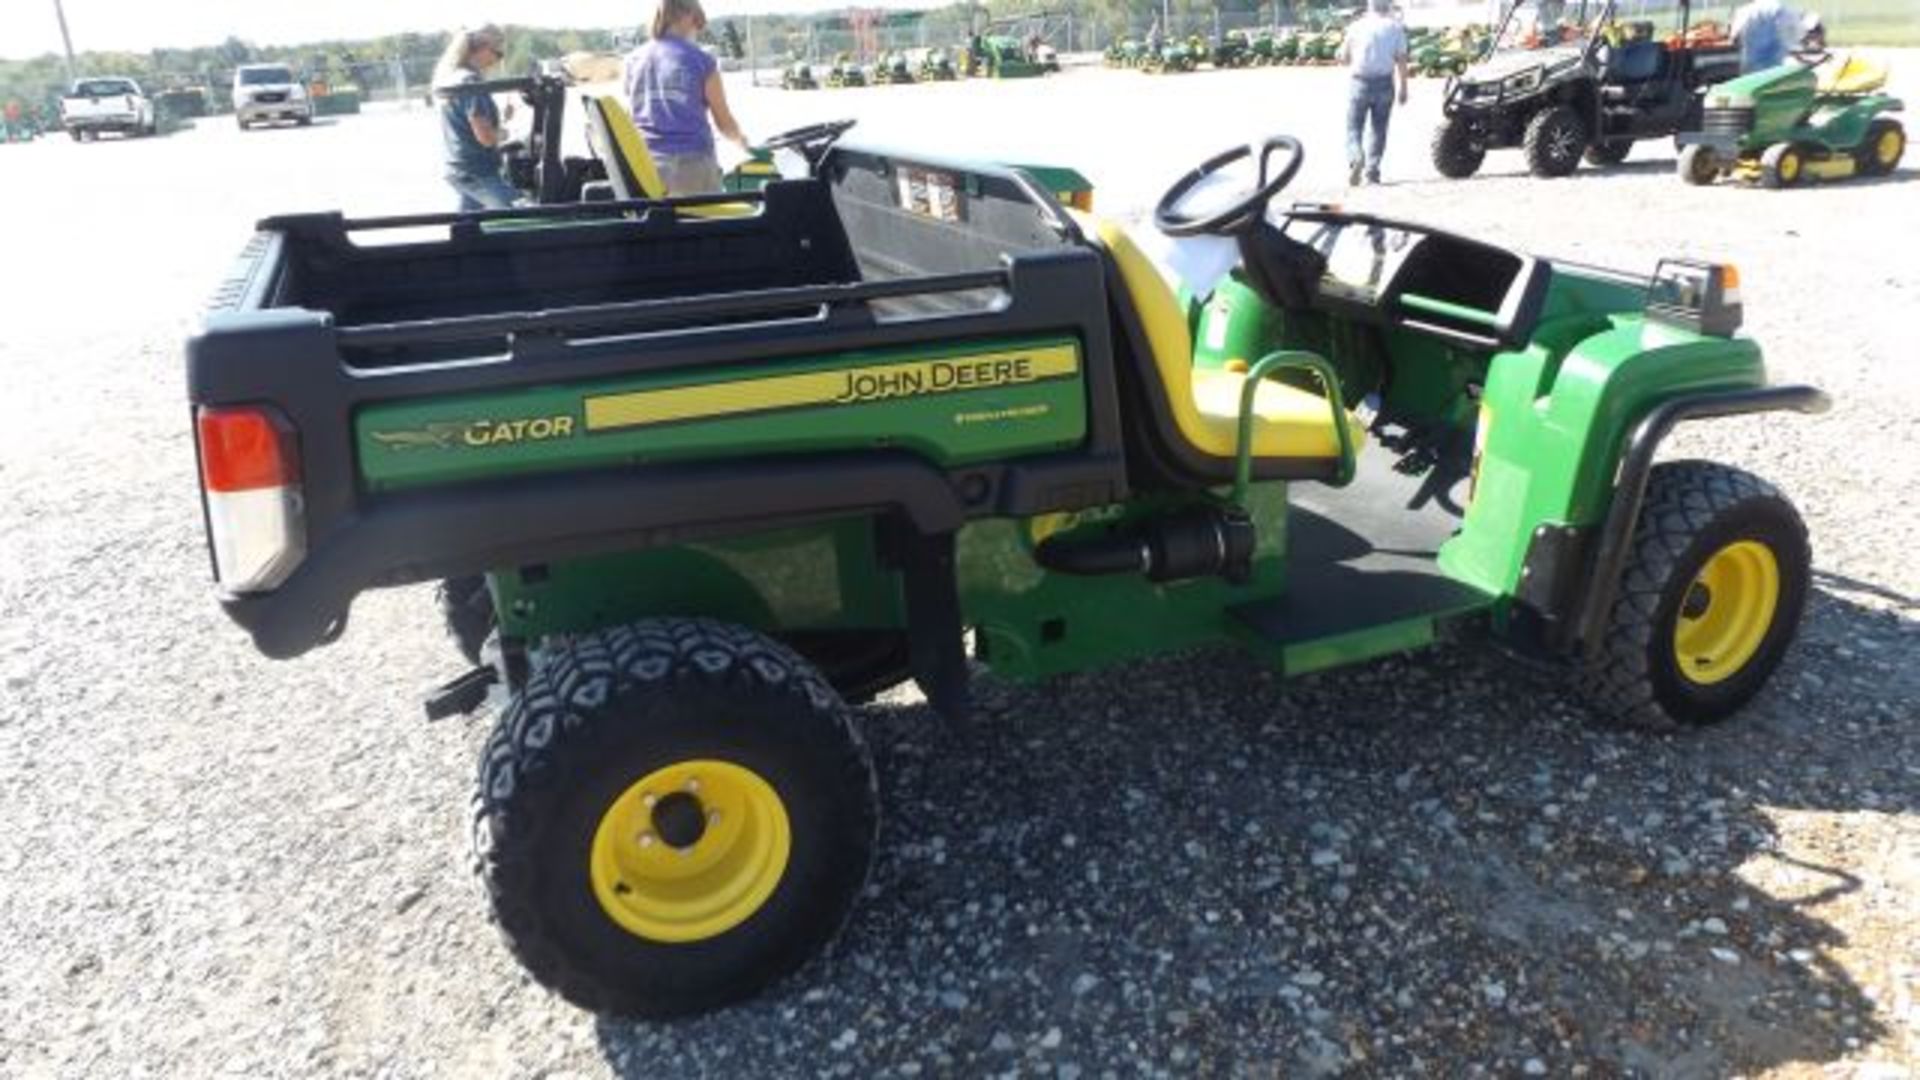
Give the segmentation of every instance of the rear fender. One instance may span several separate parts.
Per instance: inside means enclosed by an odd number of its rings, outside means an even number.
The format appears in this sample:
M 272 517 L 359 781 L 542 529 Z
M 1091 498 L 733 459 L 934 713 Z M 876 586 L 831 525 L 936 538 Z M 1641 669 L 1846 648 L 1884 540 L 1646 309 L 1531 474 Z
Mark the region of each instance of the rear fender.
M 1883 114 L 1902 110 L 1902 101 L 1885 95 L 1869 95 L 1858 99 L 1842 99 L 1836 102 L 1824 103 L 1810 115 L 1806 124 L 1813 139 L 1836 151 L 1846 152 L 1865 142 L 1871 122 Z

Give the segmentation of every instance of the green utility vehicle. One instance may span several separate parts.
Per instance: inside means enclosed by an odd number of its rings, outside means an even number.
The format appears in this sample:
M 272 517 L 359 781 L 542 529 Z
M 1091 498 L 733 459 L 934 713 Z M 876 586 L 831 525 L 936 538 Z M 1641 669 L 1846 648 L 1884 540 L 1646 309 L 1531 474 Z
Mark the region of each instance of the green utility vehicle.
M 1281 137 L 1211 157 L 1166 192 L 1153 221 L 1173 242 L 1226 257 L 1227 276 L 1177 294 L 1125 227 L 1061 204 L 1034 171 L 818 139 L 807 142 L 811 175 L 736 194 L 361 220 L 317 213 L 264 220 L 186 350 L 204 509 L 222 607 L 269 657 L 296 658 L 343 635 L 355 596 L 372 588 L 484 572 L 499 621 L 484 665 L 434 695 L 434 712 L 474 709 L 493 685 L 506 701 L 480 760 L 473 830 L 477 868 L 505 942 L 538 980 L 588 1009 L 656 1016 L 709 1008 L 748 994 L 815 955 L 848 915 L 873 856 L 878 805 L 872 765 L 846 704 L 911 679 L 942 717 L 966 712 L 974 661 L 1004 680 L 1033 680 L 1207 646 L 1235 646 L 1293 676 L 1477 635 L 1564 667 L 1585 701 L 1614 721 L 1666 732 L 1724 719 L 1761 690 L 1793 638 L 1809 584 L 1809 542 L 1797 511 L 1766 482 L 1726 464 L 1654 459 L 1677 422 L 1764 410 L 1821 411 L 1819 390 L 1768 384 L 1759 346 L 1745 338 L 1732 268 L 1670 259 L 1636 275 L 1545 259 L 1423 225 L 1308 204 L 1268 213 L 1302 163 L 1299 144 Z
M 1679 175 L 1690 184 L 1707 184 L 1729 174 L 1773 188 L 1794 186 L 1804 181 L 1887 175 L 1897 168 L 1907 143 L 1903 125 L 1887 113 L 1903 110 L 1903 102 L 1884 93 L 1887 68 L 1863 57 L 1835 58 L 1823 51 L 1790 59 L 1787 63 L 1725 82 L 1708 96 L 1700 131 L 1680 135 Z

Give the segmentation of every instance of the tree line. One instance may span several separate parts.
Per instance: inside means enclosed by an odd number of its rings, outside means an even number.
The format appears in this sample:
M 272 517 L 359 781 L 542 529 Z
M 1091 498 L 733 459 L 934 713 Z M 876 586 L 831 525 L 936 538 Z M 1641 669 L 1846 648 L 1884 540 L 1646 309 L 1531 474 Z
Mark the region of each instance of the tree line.
M 216 107 L 224 105 L 232 70 L 243 63 L 286 62 L 308 78 L 371 89 L 387 87 L 396 60 L 411 79 L 423 80 L 447 42 L 448 34 L 407 32 L 360 39 L 321 41 L 289 46 L 261 46 L 231 36 L 216 46 L 156 48 L 145 52 L 91 51 L 75 55 L 75 76 L 121 75 L 136 78 L 151 93 L 196 88 L 208 94 Z M 970 33 L 992 21 L 1023 15 L 1072 16 L 1077 23 L 1116 36 L 1147 25 L 1162 16 L 1162 0 L 986 0 L 978 3 L 953 3 L 912 13 L 888 12 L 884 19 L 923 19 L 929 42 L 961 45 Z M 561 29 L 509 26 L 504 73 L 531 73 L 540 61 L 579 51 L 612 51 L 635 41 L 641 32 L 635 28 Z M 63 58 L 50 53 L 26 60 L 0 60 L 0 100 L 53 108 L 69 83 Z M 1312 0 L 1167 0 L 1165 7 L 1176 19 L 1193 20 L 1213 15 L 1264 16 L 1287 23 Z M 752 33 L 762 57 L 791 49 L 819 24 L 835 22 L 835 15 L 754 16 Z M 740 54 L 744 19 L 715 19 L 708 29 L 707 43 L 723 53 Z

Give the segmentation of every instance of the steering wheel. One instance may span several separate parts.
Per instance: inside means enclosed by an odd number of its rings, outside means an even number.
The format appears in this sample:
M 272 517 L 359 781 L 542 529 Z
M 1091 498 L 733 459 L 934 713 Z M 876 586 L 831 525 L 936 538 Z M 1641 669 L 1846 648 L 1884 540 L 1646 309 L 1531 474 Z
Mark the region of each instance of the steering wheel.
M 1264 218 L 1266 208 L 1271 199 L 1292 181 L 1303 163 L 1304 154 L 1300 143 L 1289 135 L 1272 136 L 1261 143 L 1235 147 L 1215 155 L 1175 182 L 1163 196 L 1155 210 L 1154 221 L 1157 228 L 1167 236 L 1182 237 L 1206 234 L 1232 236 L 1245 231 Z M 1258 162 L 1258 178 L 1254 187 L 1224 209 L 1204 216 L 1189 214 L 1180 205 L 1202 182 L 1243 158 L 1252 158 Z M 1277 152 L 1285 152 L 1278 169 L 1273 168 L 1272 156 Z
M 853 118 L 811 124 L 780 133 L 766 139 L 759 147 L 765 152 L 791 148 L 799 150 L 811 162 L 833 142 L 857 123 Z

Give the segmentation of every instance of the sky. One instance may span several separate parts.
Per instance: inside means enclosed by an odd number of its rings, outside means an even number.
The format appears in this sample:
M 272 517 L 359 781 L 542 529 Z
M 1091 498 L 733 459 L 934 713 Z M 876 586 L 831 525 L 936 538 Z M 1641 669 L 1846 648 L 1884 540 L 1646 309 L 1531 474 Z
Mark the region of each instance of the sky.
M 62 0 L 76 52 L 95 50 L 145 51 L 157 47 L 186 47 L 218 43 L 231 35 L 262 45 L 294 44 L 321 39 L 364 37 L 410 30 L 427 31 L 480 22 L 578 28 L 626 28 L 642 25 L 651 16 L 652 0 L 323 0 Z M 0 58 L 19 59 L 61 50 L 54 0 L 5 0 L 6 15 L 0 19 Z M 849 0 L 705 0 L 708 15 L 715 17 L 759 12 L 843 9 Z M 926 0 L 860 0 L 858 7 L 932 7 Z

